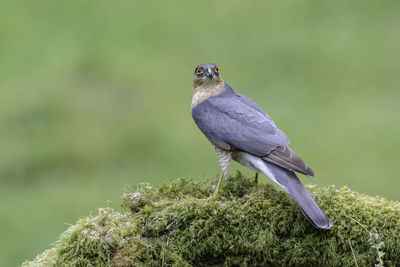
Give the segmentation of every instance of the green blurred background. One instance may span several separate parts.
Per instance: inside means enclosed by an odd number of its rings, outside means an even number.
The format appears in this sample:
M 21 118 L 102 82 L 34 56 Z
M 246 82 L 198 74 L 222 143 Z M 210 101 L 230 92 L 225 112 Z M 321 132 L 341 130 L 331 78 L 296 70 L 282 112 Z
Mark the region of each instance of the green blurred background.
M 157 184 L 181 177 L 200 179 L 217 176 L 219 169 L 214 151 L 192 121 L 190 113 L 191 83 L 194 67 L 202 62 L 214 62 L 219 65 L 223 77 L 232 87 L 255 100 L 291 138 L 291 147 L 309 163 L 317 174 L 316 178 L 301 178 L 307 183 L 346 185 L 357 191 L 399 200 L 400 182 L 398 174 L 400 143 L 399 105 L 400 89 L 400 1 L 262 1 L 208 1 L 1 1 L 0 7 L 0 266 L 15 266 L 48 248 L 60 233 L 82 216 L 97 213 L 97 208 L 108 205 L 120 209 L 120 198 L 125 186 L 145 182 Z M 251 173 L 235 164 L 231 165 L 231 173 L 238 169 Z

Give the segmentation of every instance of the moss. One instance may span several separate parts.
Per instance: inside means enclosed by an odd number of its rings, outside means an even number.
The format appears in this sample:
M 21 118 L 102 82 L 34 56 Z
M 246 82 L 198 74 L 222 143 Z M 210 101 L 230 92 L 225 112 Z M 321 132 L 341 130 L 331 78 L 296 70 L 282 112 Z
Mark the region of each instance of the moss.
M 194 266 L 223 265 L 227 266 L 244 265 L 294 266 L 354 266 L 356 261 L 359 266 L 371 266 L 375 264 L 389 266 L 398 266 L 400 262 L 400 203 L 377 197 L 371 197 L 354 192 L 346 187 L 338 189 L 334 187 L 322 188 L 311 186 L 307 187 L 321 207 L 333 221 L 334 225 L 329 231 L 318 230 L 312 227 L 303 216 L 298 208 L 286 193 L 278 191 L 271 185 L 255 185 L 253 181 L 238 174 L 224 182 L 218 197 L 213 199 L 209 198 L 215 180 L 200 182 L 183 179 L 156 187 L 142 183 L 132 190 L 127 190 L 123 196 L 124 205 L 128 210 L 124 215 L 114 211 L 110 208 L 100 209 L 97 216 L 83 218 L 63 233 L 53 247 L 29 262 L 25 262 L 23 266 Z

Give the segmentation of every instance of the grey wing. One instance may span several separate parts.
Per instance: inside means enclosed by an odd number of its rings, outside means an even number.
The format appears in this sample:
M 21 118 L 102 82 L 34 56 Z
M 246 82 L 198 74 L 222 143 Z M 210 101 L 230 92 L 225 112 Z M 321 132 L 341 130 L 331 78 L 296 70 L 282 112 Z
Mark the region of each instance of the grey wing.
M 305 174 L 305 175 L 314 176 L 314 173 L 312 169 L 297 155 L 287 146 L 280 146 L 282 147 L 278 147 L 270 153 L 262 158 L 263 160 L 292 171 L 296 171 Z
M 192 117 L 200 129 L 207 137 L 213 143 L 222 148 L 229 150 L 239 149 L 257 156 L 265 156 L 280 146 L 285 146 L 289 144 L 289 139 L 282 131 L 278 129 L 270 118 L 257 105 L 258 109 L 250 106 L 244 102 L 230 90 L 226 90 L 224 93 L 210 98 L 202 102 L 192 109 Z
M 279 146 L 274 150 L 263 158 L 264 160 L 289 170 L 296 171 L 302 173 L 306 175 L 314 176 L 314 173 L 312 169 L 297 155 L 287 146 Z M 264 111 L 252 100 L 246 97 L 235 91 L 233 91 L 234 93 L 239 99 L 242 102 L 260 112 L 264 113 Z M 269 119 L 271 123 L 275 126 L 274 122 L 269 118 L 267 114 L 264 115 Z M 225 85 L 228 87 L 230 85 Z
M 252 100 L 249 98 L 235 91 L 231 88 L 234 94 L 238 99 L 240 101 L 258 112 L 262 113 L 267 120 L 276 128 L 276 126 L 272 119 Z M 225 84 L 226 86 L 230 88 L 229 85 Z

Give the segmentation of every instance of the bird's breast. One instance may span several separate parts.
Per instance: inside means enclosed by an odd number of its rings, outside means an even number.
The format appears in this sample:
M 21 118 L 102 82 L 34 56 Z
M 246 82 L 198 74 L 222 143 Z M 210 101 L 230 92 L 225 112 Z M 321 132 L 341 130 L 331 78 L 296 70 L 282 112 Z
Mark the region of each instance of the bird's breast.
M 213 96 L 220 94 L 223 90 L 223 81 L 221 84 L 220 82 L 216 84 L 211 84 L 207 86 L 203 85 L 197 86 L 192 88 L 193 95 L 192 99 L 191 108 L 193 108 L 202 102 Z
M 191 108 L 193 108 L 199 104 L 200 103 L 207 99 L 212 95 L 205 91 L 195 91 L 192 98 Z

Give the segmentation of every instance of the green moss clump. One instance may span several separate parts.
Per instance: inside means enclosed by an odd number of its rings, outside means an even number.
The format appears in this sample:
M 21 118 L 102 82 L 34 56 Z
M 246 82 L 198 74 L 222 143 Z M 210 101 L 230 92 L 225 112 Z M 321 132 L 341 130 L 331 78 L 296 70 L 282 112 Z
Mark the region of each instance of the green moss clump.
M 209 198 L 216 180 L 199 182 L 183 179 L 158 187 L 142 184 L 123 195 L 124 206 L 129 210 L 123 215 L 108 208 L 100 209 L 97 216 L 83 218 L 64 232 L 54 246 L 30 262 L 25 262 L 23 266 L 201 266 L 219 265 L 230 266 L 244 265 L 293 266 L 354 266 L 356 261 L 359 266 L 398 266 L 400 262 L 400 203 L 377 197 L 371 197 L 353 192 L 347 186 L 337 190 L 335 187 L 321 188 L 311 186 L 307 187 L 320 206 L 332 220 L 334 225 L 329 231 L 314 229 L 304 217 L 296 205 L 286 193 L 276 190 L 272 185 L 256 185 L 253 181 L 239 174 L 224 181 L 218 198 Z

